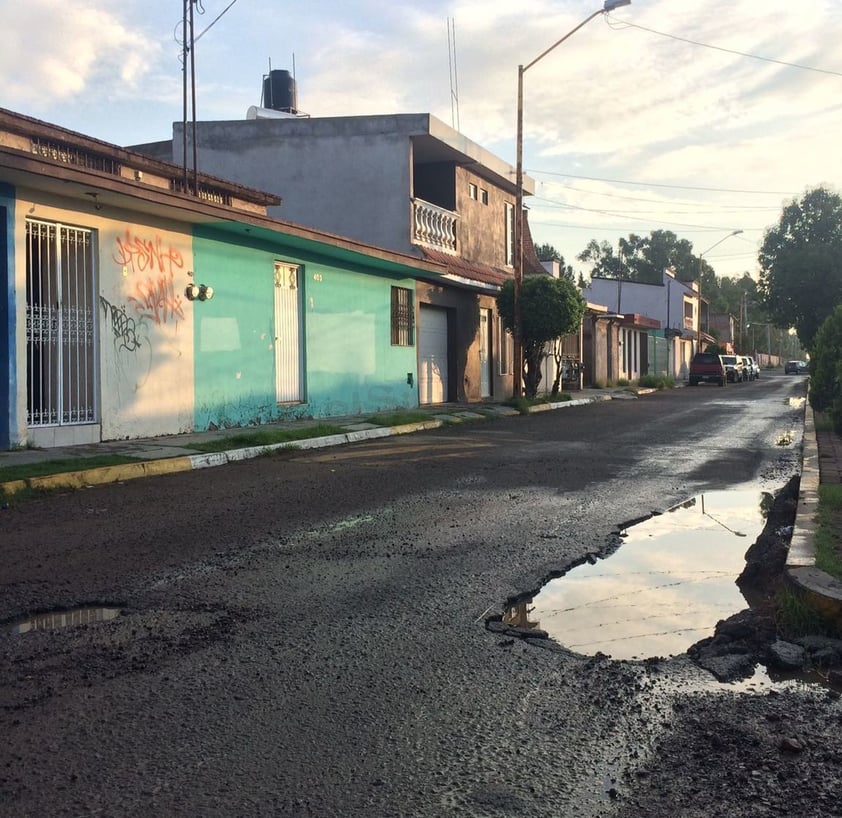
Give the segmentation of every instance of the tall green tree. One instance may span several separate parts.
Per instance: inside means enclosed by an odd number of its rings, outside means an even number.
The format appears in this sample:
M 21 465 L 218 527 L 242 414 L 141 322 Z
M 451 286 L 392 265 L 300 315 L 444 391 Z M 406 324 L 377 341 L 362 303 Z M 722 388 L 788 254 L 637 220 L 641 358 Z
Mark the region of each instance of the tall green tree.
M 536 275 L 523 278 L 520 297 L 521 317 L 521 342 L 524 359 L 524 380 L 526 397 L 534 398 L 541 380 L 541 367 L 547 352 L 547 343 L 562 335 L 578 331 L 584 313 L 585 305 L 581 295 L 572 282 L 565 278 L 554 278 L 550 276 Z M 504 284 L 497 298 L 498 310 L 507 329 L 514 332 L 514 281 L 509 279 Z
M 575 283 L 575 274 L 572 266 L 566 263 L 563 255 L 552 245 L 548 243 L 543 243 L 535 246 L 535 252 L 540 262 L 555 261 L 559 262 L 560 275 Z
M 668 268 L 674 270 L 678 279 L 684 281 L 695 280 L 699 273 L 699 260 L 692 252 L 692 243 L 684 239 L 680 239 L 671 231 L 655 230 L 647 237 L 631 233 L 628 237 L 619 239 L 617 254 L 607 241 L 598 242 L 593 238 L 578 256 L 578 260 L 590 265 L 592 277 L 616 278 L 643 283 L 660 284 L 663 279 L 663 271 Z
M 842 435 L 842 305 L 838 305 L 822 324 L 816 333 L 813 351 L 810 361 L 810 403 L 815 410 L 829 412 L 835 431 Z
M 606 241 L 599 242 L 592 238 L 585 249 L 577 256 L 578 260 L 591 266 L 590 277 L 607 278 L 628 278 L 628 274 L 624 270 L 621 259 L 615 254 L 612 246 Z
M 800 201 L 794 200 L 784 208 L 778 224 L 767 230 L 758 258 L 761 269 L 759 288 L 766 310 L 772 321 L 779 327 L 794 327 L 804 348 L 812 349 L 819 328 L 838 304 L 842 303 L 842 197 L 822 187 L 807 191 Z

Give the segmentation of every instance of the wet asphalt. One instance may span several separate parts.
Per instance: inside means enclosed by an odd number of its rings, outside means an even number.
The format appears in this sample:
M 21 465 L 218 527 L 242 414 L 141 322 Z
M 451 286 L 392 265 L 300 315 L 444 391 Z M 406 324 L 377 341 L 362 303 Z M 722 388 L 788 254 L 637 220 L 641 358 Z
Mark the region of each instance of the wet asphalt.
M 4 654 L 0 727 L 7 738 L 0 753 L 0 814 L 40 815 L 386 817 L 611 815 L 634 797 L 634 777 L 657 741 L 669 736 L 674 697 L 711 681 L 683 656 L 666 662 L 623 662 L 573 653 L 554 641 L 513 638 L 486 628 L 513 599 L 538 590 L 546 580 L 617 548 L 620 528 L 699 493 L 750 483 L 773 492 L 799 467 L 799 413 L 787 399 L 803 392 L 803 381 L 772 377 L 723 389 L 701 387 L 307 453 L 291 453 L 211 469 L 62 494 L 16 504 L 0 517 L 4 558 L 0 618 L 8 623 L 34 611 L 96 605 L 121 607 L 118 619 L 60 630 L 0 635 Z M 776 444 L 783 428 L 795 431 L 788 446 Z M 671 693 L 656 692 L 667 678 Z

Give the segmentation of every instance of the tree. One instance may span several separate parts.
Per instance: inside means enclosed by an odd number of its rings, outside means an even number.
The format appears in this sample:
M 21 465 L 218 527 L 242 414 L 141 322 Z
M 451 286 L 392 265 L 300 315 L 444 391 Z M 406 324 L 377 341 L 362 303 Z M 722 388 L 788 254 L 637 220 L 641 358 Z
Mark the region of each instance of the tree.
M 524 378 L 526 397 L 534 399 L 541 379 L 541 367 L 546 356 L 546 344 L 562 335 L 578 331 L 584 314 L 585 304 L 574 284 L 565 278 L 537 275 L 525 277 L 522 282 L 520 297 L 521 317 L 521 342 L 524 359 Z M 510 278 L 504 284 L 497 298 L 498 310 L 507 329 L 514 331 L 514 281 Z
M 817 411 L 830 411 L 835 431 L 839 432 L 842 427 L 842 305 L 838 305 L 825 320 L 816 333 L 813 351 L 810 362 L 811 383 L 809 393 L 811 406 Z
M 541 262 L 554 261 L 558 261 L 561 276 L 573 282 L 575 281 L 575 274 L 572 266 L 566 263 L 563 255 L 552 245 L 547 243 L 534 246 L 537 257 Z
M 591 277 L 610 278 L 620 278 L 622 271 L 622 262 L 614 253 L 613 249 L 609 243 L 605 241 L 599 243 L 593 238 L 577 257 L 578 261 L 591 264 Z
M 765 307 L 773 323 L 780 327 L 795 327 L 802 345 L 809 350 L 813 347 L 818 330 L 837 305 L 842 303 L 842 197 L 822 187 L 807 192 L 800 201 L 794 200 L 783 209 L 778 225 L 767 229 L 758 259 L 761 268 L 759 290 Z
M 591 275 L 596 277 L 617 278 L 640 283 L 660 284 L 663 280 L 663 269 L 673 269 L 678 279 L 684 281 L 695 280 L 698 276 L 699 262 L 692 252 L 692 244 L 684 239 L 679 239 L 672 231 L 655 230 L 647 238 L 634 234 L 619 240 L 617 256 L 608 241 L 598 242 L 593 238 L 577 258 L 581 261 L 592 265 Z

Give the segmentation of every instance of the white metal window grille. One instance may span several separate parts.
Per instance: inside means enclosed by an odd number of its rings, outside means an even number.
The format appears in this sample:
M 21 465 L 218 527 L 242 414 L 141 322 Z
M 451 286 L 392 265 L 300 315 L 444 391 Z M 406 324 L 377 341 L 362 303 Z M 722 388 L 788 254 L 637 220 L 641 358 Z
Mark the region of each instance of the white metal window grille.
M 97 374 L 95 362 L 95 307 L 93 231 L 27 219 L 26 226 L 26 268 L 27 422 L 32 427 L 87 424 L 97 422 Z
M 412 346 L 414 342 L 414 311 L 411 289 L 399 287 L 391 287 L 391 344 L 399 346 Z

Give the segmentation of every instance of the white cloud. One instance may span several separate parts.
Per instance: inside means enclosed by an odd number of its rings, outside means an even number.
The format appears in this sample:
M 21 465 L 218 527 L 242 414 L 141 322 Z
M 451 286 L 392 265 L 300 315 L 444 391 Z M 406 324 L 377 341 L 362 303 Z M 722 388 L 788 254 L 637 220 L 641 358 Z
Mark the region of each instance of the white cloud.
M 51 105 L 86 95 L 105 97 L 135 92 L 160 54 L 160 44 L 144 33 L 141 26 L 132 26 L 120 20 L 114 10 L 103 4 L 70 4 L 56 0 L 30 0 L 4 9 L 4 23 L 0 37 L 0 70 L 4 77 L 5 104 L 48 110 Z
M 554 243 L 570 261 L 592 237 L 616 242 L 618 236 L 664 228 L 705 246 L 732 226 L 747 231 L 724 246 L 720 272 L 734 274 L 753 266 L 753 252 L 764 227 L 774 222 L 785 191 L 795 195 L 819 183 L 842 186 L 842 157 L 835 144 L 842 129 L 841 77 L 758 60 L 691 42 L 842 72 L 837 44 L 842 36 L 842 4 L 835 0 L 765 0 L 762 6 L 723 0 L 632 0 L 632 4 L 587 24 L 525 72 L 524 162 L 548 202 L 532 202 L 531 224 L 537 241 Z M 216 22 L 229 0 L 206 0 L 196 21 L 198 118 L 235 120 L 260 101 L 261 79 L 270 66 L 297 70 L 299 107 L 314 116 L 428 111 L 451 124 L 451 68 L 459 85 L 458 120 L 465 135 L 514 163 L 517 66 L 531 61 L 600 7 L 600 0 L 534 0 L 516 5 L 507 0 L 431 0 L 427 3 L 319 0 L 292 9 L 268 0 L 237 2 Z M 144 4 L 94 0 L 71 5 L 57 0 L 32 0 L 5 9 L 0 39 L 0 70 L 5 78 L 3 105 L 122 145 L 165 138 L 182 115 L 182 75 L 177 42 L 182 7 L 167 0 L 149 0 Z M 636 186 L 566 179 L 562 173 L 642 183 Z M 770 191 L 767 195 L 705 192 L 687 187 Z M 448 50 L 447 18 L 455 23 L 455 65 Z M 612 215 L 551 207 L 551 203 L 611 211 Z M 621 24 L 625 20 L 684 40 Z

